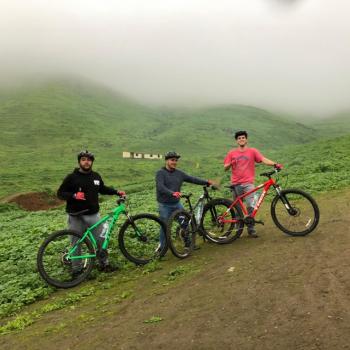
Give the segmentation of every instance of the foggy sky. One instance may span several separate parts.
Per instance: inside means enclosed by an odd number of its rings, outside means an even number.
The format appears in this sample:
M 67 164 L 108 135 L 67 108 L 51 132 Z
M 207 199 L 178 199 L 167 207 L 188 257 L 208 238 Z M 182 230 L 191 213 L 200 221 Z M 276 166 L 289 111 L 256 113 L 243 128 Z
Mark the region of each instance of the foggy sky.
M 82 76 L 109 86 L 144 103 L 164 105 L 190 105 L 236 103 L 275 109 L 292 113 L 329 114 L 350 108 L 350 0 L 146 0 L 1 0 L 0 25 L 0 85 L 17 82 L 30 77 L 40 77 L 61 74 Z

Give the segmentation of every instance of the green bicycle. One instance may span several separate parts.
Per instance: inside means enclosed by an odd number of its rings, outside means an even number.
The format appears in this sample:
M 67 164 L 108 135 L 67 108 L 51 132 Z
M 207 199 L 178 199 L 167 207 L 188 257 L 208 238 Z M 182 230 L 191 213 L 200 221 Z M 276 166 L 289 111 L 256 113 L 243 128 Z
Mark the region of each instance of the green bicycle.
M 123 197 L 117 200 L 117 206 L 108 214 L 101 218 L 98 222 L 91 226 L 82 234 L 72 230 L 62 230 L 54 232 L 47 237 L 40 247 L 37 256 L 37 264 L 38 270 L 42 278 L 50 285 L 60 288 L 70 288 L 79 284 L 85 280 L 92 271 L 96 259 L 101 257 L 107 250 L 111 234 L 118 219 L 121 214 L 126 215 L 126 220 L 120 229 L 118 237 L 119 247 L 124 256 L 129 260 L 138 265 L 143 265 L 154 259 L 163 256 L 167 250 L 166 244 L 159 252 L 159 234 L 161 228 L 166 229 L 164 222 L 155 215 L 146 213 L 138 214 L 134 216 L 130 216 L 127 210 L 125 202 L 126 198 Z M 92 231 L 99 227 L 100 236 L 97 243 Z M 87 211 L 83 211 L 75 214 L 80 215 Z

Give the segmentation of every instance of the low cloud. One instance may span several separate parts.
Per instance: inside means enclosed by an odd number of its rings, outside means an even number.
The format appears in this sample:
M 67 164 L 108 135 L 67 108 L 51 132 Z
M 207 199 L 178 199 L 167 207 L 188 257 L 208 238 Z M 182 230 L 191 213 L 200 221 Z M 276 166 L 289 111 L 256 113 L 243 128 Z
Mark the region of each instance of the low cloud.
M 294 113 L 325 115 L 350 108 L 348 93 L 350 88 L 350 23 L 347 18 L 350 8 L 350 3 L 345 0 L 330 1 L 324 0 L 259 0 L 243 1 L 180 0 L 176 2 L 168 0 L 91 1 L 26 1 L 13 0 L 3 3 L 0 15 L 0 39 L 2 51 L 0 58 L 0 72 L 3 85 L 17 83 L 28 77 L 59 75 L 83 76 L 118 90 L 145 103 L 164 105 L 191 105 L 233 103 L 249 104 Z

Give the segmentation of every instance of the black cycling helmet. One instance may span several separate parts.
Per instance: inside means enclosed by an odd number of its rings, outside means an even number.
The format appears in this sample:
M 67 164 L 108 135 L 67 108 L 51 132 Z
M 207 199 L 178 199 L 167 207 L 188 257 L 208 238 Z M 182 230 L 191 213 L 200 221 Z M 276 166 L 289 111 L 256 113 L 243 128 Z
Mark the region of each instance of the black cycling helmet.
M 174 151 L 170 151 L 166 153 L 164 157 L 165 157 L 165 160 L 173 158 L 179 159 L 181 156 Z
M 87 150 L 83 151 L 82 151 L 78 153 L 77 158 L 78 158 L 78 162 L 80 162 L 80 160 L 82 157 L 86 157 L 90 159 L 92 161 L 94 161 L 95 158 L 93 153 L 92 153 Z
M 245 131 L 237 131 L 234 136 L 237 141 L 237 138 L 240 136 L 246 136 L 244 137 L 248 138 L 248 133 Z

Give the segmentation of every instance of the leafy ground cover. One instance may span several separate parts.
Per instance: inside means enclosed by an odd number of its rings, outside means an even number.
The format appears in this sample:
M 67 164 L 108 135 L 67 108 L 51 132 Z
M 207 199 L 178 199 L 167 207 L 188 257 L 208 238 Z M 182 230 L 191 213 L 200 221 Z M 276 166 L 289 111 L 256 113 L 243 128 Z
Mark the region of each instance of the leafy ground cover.
M 0 316 L 11 315 L 24 305 L 51 294 L 55 290 L 45 285 L 36 271 L 36 255 L 38 247 L 45 237 L 51 232 L 65 227 L 66 218 L 63 207 L 47 211 L 29 212 L 23 211 L 12 205 L 1 205 L 0 210 L 0 238 L 2 243 L 0 249 Z M 336 139 L 321 141 L 307 145 L 302 145 L 288 148 L 288 153 L 282 149 L 279 153 L 271 153 L 271 158 L 277 159 L 285 165 L 285 169 L 281 174 L 280 180 L 284 187 L 297 187 L 308 191 L 315 195 L 319 193 L 350 186 L 349 169 L 350 159 L 347 151 L 350 147 L 350 137 L 343 137 Z M 154 184 L 153 180 L 135 187 L 130 184 L 130 206 L 132 213 L 149 212 L 157 213 Z M 213 163 L 208 162 L 203 165 L 185 171 L 204 177 L 219 174 L 215 177 L 223 184 L 229 184 L 229 173 L 223 174 L 222 165 L 218 163 L 214 169 Z M 111 247 L 111 258 L 121 271 L 134 268 L 119 252 L 114 238 Z M 102 213 L 115 204 L 114 200 L 104 196 L 101 211 Z M 201 191 L 200 186 L 184 185 L 183 192 L 191 192 L 198 196 Z M 213 196 L 222 197 L 230 197 L 230 193 L 223 187 Z M 336 154 L 336 158 L 331 158 L 329 154 Z M 258 167 L 257 172 L 262 171 L 263 167 Z M 288 177 L 283 174 L 288 173 Z
M 9 205 L 2 205 L 0 216 L 0 237 L 1 241 L 0 250 L 0 316 L 12 314 L 22 306 L 52 293 L 54 289 L 45 285 L 38 275 L 36 267 L 36 256 L 40 243 L 52 232 L 66 227 L 66 217 L 63 207 L 47 211 L 27 212 Z M 146 191 L 130 197 L 130 205 L 133 213 L 146 212 L 156 212 L 154 194 Z M 117 231 L 115 232 L 111 246 L 111 260 L 118 266 L 120 270 L 127 269 L 130 265 L 117 249 L 116 238 Z M 107 209 L 114 205 L 113 199 L 102 204 L 102 211 L 107 212 Z
M 0 127 L 2 131 L 0 154 L 2 165 L 0 171 L 1 183 L 0 196 L 31 190 L 53 193 L 63 178 L 74 166 L 76 151 L 83 147 L 94 148 L 98 157 L 94 167 L 103 175 L 106 182 L 128 192 L 133 213 L 146 212 L 156 213 L 154 174 L 163 162 L 120 160 L 121 151 L 125 148 L 133 150 L 163 151 L 174 148 L 183 153 L 180 166 L 185 171 L 196 176 L 215 179 L 222 184 L 229 184 L 229 172 L 223 173 L 222 161 L 225 154 L 233 144 L 232 133 L 237 128 L 251 130 L 252 146 L 257 146 L 268 157 L 284 164 L 286 169 L 281 175 L 281 183 L 288 187 L 298 187 L 315 194 L 350 187 L 350 135 L 335 138 L 337 131 L 332 128 L 333 138 L 316 139 L 321 135 L 327 136 L 327 123 L 323 123 L 319 133 L 316 125 L 309 126 L 287 121 L 260 109 L 241 106 L 230 106 L 197 110 L 153 110 L 139 105 L 121 96 L 116 103 L 115 95 L 94 89 L 55 84 L 29 92 L 23 92 L 23 96 L 10 96 L 0 100 Z M 53 293 L 54 289 L 47 287 L 37 274 L 35 261 L 38 246 L 50 232 L 66 227 L 66 219 L 63 208 L 28 213 L 10 204 L 0 204 L 0 317 L 14 314 L 23 306 Z M 128 271 L 134 268 L 119 253 L 114 240 L 111 250 L 111 258 L 121 271 Z M 339 118 L 337 126 L 345 130 L 350 121 L 346 118 Z M 114 204 L 106 198 L 102 204 L 102 212 Z M 183 189 L 199 194 L 201 188 L 188 186 Z M 216 195 L 229 197 L 230 193 L 223 189 Z M 257 173 L 264 168 L 258 166 Z
M 349 276 L 350 252 L 349 217 L 339 215 L 339 208 L 348 213 L 350 206 L 350 190 L 343 189 L 316 196 L 322 214 L 320 224 L 316 230 L 306 237 L 289 237 L 277 229 L 269 218 L 268 207 L 262 207 L 261 219 L 265 220 L 265 226 L 259 226 L 259 239 L 250 239 L 245 232 L 239 240 L 231 244 L 221 246 L 205 243 L 189 258 L 181 261 L 167 254 L 166 259 L 157 264 L 140 269 L 120 271 L 91 280 L 72 290 L 58 291 L 46 299 L 25 307 L 16 315 L 0 321 L 1 345 L 2 350 L 29 349 L 81 349 L 92 348 L 145 349 L 261 349 L 277 350 L 284 349 L 349 349 L 348 335 L 350 331 L 350 280 Z

